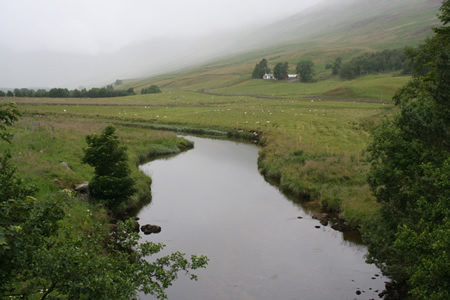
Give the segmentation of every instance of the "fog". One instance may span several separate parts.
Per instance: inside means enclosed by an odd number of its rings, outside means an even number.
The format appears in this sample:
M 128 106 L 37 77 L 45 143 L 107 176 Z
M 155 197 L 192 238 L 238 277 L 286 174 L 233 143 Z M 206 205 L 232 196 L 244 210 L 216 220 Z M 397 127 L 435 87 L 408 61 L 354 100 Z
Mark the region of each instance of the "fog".
M 164 1 L 144 0 L 61 0 L 0 0 L 0 67 L 0 88 L 41 88 L 62 87 L 75 88 L 81 86 L 90 87 L 104 85 L 118 79 L 153 75 L 172 70 L 238 51 L 236 41 L 248 31 L 259 27 L 263 27 L 309 8 L 322 2 L 330 2 L 323 0 L 279 0 L 275 1 L 259 0 L 168 0 Z

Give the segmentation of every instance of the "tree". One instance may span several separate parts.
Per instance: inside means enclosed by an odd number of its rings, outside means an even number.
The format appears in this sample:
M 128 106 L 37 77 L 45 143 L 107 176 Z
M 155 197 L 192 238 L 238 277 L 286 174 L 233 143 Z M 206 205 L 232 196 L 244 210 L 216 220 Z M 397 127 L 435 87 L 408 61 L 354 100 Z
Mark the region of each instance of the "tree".
M 28 288 L 26 281 L 33 280 L 33 264 L 36 258 L 36 252 L 39 248 L 43 247 L 47 248 L 52 246 L 44 241 L 49 237 L 56 234 L 59 220 L 63 217 L 63 207 L 61 203 L 63 199 L 57 196 L 39 201 L 32 196 L 38 190 L 33 186 L 28 186 L 19 178 L 15 175 L 16 169 L 10 163 L 11 156 L 6 152 L 0 159 L 0 186 L 1 190 L 0 199 L 0 263 L 2 267 L 0 273 L 0 299 L 7 295 L 15 295 L 18 288 Z
M 369 223 L 363 229 L 363 235 L 368 247 L 368 260 L 374 263 L 399 286 L 402 286 L 417 299 L 450 299 L 450 254 L 448 250 L 450 226 L 450 166 L 450 105 L 449 101 L 450 89 L 450 32 L 447 25 L 449 18 L 449 1 L 445 1 L 441 8 L 441 20 L 444 25 L 436 29 L 433 37 L 427 40 L 416 50 L 409 49 L 408 56 L 413 66 L 415 77 L 394 96 L 394 101 L 401 111 L 390 120 L 386 120 L 374 131 L 369 148 L 371 166 L 368 181 L 375 196 L 382 205 L 379 219 Z
M 283 63 L 277 63 L 274 68 L 273 71 L 274 77 L 279 80 L 284 78 L 284 76 L 282 74 Z
M 6 95 L 6 93 L 4 91 L 0 90 L 0 97 L 5 97 Z
M 46 90 L 44 89 L 38 89 L 35 94 L 35 97 L 46 97 L 48 94 Z
M 32 196 L 38 191 L 34 186 L 27 185 L 16 174 L 16 169 L 11 163 L 11 154 L 5 153 L 0 160 L 0 298 L 44 299 L 48 298 L 59 299 L 135 299 L 138 292 L 155 295 L 158 299 L 166 299 L 165 289 L 171 285 L 182 270 L 193 279 L 197 277 L 190 271 L 205 267 L 208 262 L 207 257 L 192 255 L 189 261 L 184 254 L 177 252 L 149 261 L 148 257 L 161 251 L 165 245 L 148 242 L 139 243 L 139 234 L 134 231 L 134 219 L 118 223 L 115 231 L 110 232 L 104 224 L 93 220 L 92 213 L 86 212 L 82 229 L 75 229 L 70 214 L 66 214 L 67 209 L 78 202 L 70 191 L 65 190 L 38 200 Z M 110 136 L 115 131 L 108 126 L 104 131 L 106 136 Z M 111 143 L 104 143 L 104 152 L 113 147 L 107 147 Z M 87 221 L 92 222 L 92 227 L 85 228 Z M 122 156 L 121 151 L 117 150 L 115 154 Z M 10 117 L 5 118 L 11 123 Z
M 71 91 L 71 97 L 75 98 L 79 98 L 81 97 L 81 93 L 78 89 L 74 89 L 76 90 Z
M 91 228 L 75 229 L 69 220 L 71 216 L 65 213 L 68 206 L 72 206 L 76 200 L 70 192 L 62 191 L 38 201 L 30 195 L 35 194 L 35 189 L 26 186 L 15 174 L 15 168 L 10 165 L 10 156 L 0 157 L 0 262 L 2 267 L 0 271 L 0 298 L 14 297 L 29 299 L 44 299 L 53 295 L 57 298 L 70 299 L 135 299 L 138 291 L 154 295 L 159 299 L 166 299 L 165 289 L 177 279 L 179 271 L 184 271 L 193 279 L 198 278 L 190 271 L 207 266 L 208 257 L 192 255 L 189 261 L 180 251 L 150 261 L 146 258 L 159 252 L 164 248 L 163 244 L 147 242 L 139 243 L 139 234 L 133 231 L 134 219 L 118 223 L 116 230 L 110 233 L 103 224 L 94 221 Z M 85 220 L 93 221 L 90 213 L 86 212 Z
M 339 70 L 339 74 L 342 79 L 349 80 L 355 78 L 359 73 L 359 71 L 357 65 L 353 62 L 348 62 L 340 67 Z
M 260 64 L 255 65 L 255 67 L 252 73 L 252 78 L 263 78 L 265 74 L 267 74 L 271 72 L 270 68 L 268 68 L 268 61 L 264 58 L 258 63 Z
M 108 208 L 113 211 L 122 203 L 127 201 L 129 197 L 133 195 L 136 191 L 134 179 L 130 176 L 131 172 L 128 162 L 128 157 L 126 151 L 126 147 L 120 145 L 119 137 L 115 135 L 115 126 L 109 125 L 102 131 L 101 135 L 93 134 L 86 136 L 87 147 L 84 150 L 84 155 L 81 162 L 88 164 L 94 168 L 94 176 L 90 182 L 90 189 L 93 199 L 104 204 Z
M 314 63 L 311 61 L 301 61 L 297 64 L 296 71 L 296 72 L 299 76 L 301 82 L 311 82 L 313 79 L 314 73 L 313 66 L 314 68 Z
M 12 91 L 8 90 L 7 93 L 7 97 L 14 97 L 14 95 Z
M 256 64 L 254 69 L 252 73 L 252 78 L 260 78 L 260 68 L 259 64 Z
M 51 88 L 48 94 L 49 97 L 56 98 L 63 98 L 70 97 L 70 93 L 68 89 L 64 88 Z
M 334 75 L 338 75 L 341 67 L 342 62 L 342 58 L 341 57 L 337 57 L 332 65 L 332 74 Z
M 157 93 L 161 93 L 161 91 L 158 86 L 154 85 L 151 85 L 151 86 L 147 88 L 143 88 L 141 91 L 141 94 L 146 94 Z
M 264 74 L 270 73 L 271 70 L 270 69 L 268 66 L 268 61 L 264 58 L 260 61 L 259 65 L 260 69 L 260 76 L 261 78 L 265 75 Z
M 27 248 L 28 260 L 28 266 L 21 264 L 15 266 L 14 271 L 5 281 L 0 283 L 0 296 L 14 295 L 23 298 L 37 298 L 44 299 L 53 295 L 61 299 L 136 299 L 138 292 L 154 295 L 159 299 L 168 299 L 165 290 L 177 279 L 179 271 L 183 271 L 194 280 L 198 278 L 190 271 L 207 266 L 208 257 L 192 255 L 189 261 L 181 252 L 175 252 L 149 262 L 146 258 L 158 253 L 164 248 L 163 244 L 147 242 L 139 243 L 139 234 L 132 230 L 134 220 L 118 223 L 116 231 L 110 234 L 104 231 L 101 224 L 95 223 L 89 231 L 76 231 L 72 226 L 49 219 L 47 223 L 60 224 L 54 234 L 41 239 L 41 244 L 34 244 Z M 12 265 L 7 260 L 6 266 Z M 70 196 L 66 194 L 66 198 L 70 200 Z M 61 207 L 57 202 L 56 208 Z M 23 257 L 22 252 L 19 258 Z
M 286 63 L 277 63 L 274 68 L 274 77 L 279 80 L 284 79 L 288 77 L 288 62 L 284 62 Z
M 23 97 L 23 94 L 21 90 L 17 88 L 15 89 L 14 90 L 14 96 L 17 97 Z
M 12 137 L 7 131 L 6 125 L 7 126 L 12 126 L 14 122 L 18 121 L 18 117 L 22 115 L 21 114 L 17 109 L 17 107 L 15 103 L 14 103 L 9 102 L 4 104 L 0 104 L 0 140 L 7 141 L 5 142 L 11 143 L 11 137 Z

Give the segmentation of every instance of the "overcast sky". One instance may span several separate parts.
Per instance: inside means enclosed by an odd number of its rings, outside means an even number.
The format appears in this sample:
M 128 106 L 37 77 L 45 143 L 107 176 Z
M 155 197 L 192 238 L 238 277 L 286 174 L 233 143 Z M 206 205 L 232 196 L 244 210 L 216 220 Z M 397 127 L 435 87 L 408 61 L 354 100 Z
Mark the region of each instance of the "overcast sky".
M 323 0 L 152 0 L 0 0 L 0 47 L 4 50 L 0 51 L 0 87 L 10 87 L 10 85 L 25 87 L 31 83 L 25 80 L 26 76 L 12 80 L 13 75 L 18 71 L 10 72 L 11 62 L 18 64 L 17 58 L 32 53 L 80 54 L 95 57 L 105 54 L 111 54 L 132 43 L 160 37 L 178 38 L 183 37 L 194 37 L 217 32 L 229 31 L 257 24 L 270 23 L 278 19 L 292 15 Z M 35 84 L 52 84 L 35 81 Z
M 167 37 L 196 36 L 220 30 L 230 30 L 259 22 L 270 22 L 279 17 L 292 15 L 318 1 L 306 0 L 159 0 L 19 0 L 0 0 L 0 9 L 1 13 L 0 24 L 0 40 L 14 50 L 26 51 L 41 50 L 46 50 L 81 53 L 94 55 L 102 52 L 115 51 L 119 48 L 133 41 L 162 36 Z

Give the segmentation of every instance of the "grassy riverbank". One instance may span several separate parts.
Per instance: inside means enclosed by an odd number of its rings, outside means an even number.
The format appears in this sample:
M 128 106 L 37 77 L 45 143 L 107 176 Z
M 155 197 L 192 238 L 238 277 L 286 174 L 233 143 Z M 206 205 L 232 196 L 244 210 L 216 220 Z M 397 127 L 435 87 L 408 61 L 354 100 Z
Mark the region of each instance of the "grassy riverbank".
M 9 150 L 21 178 L 39 187 L 38 199 L 61 189 L 73 189 L 76 185 L 85 181 L 89 181 L 93 174 L 93 169 L 89 166 L 80 162 L 83 155 L 83 149 L 86 145 L 85 136 L 94 133 L 100 133 L 105 126 L 111 122 L 107 120 L 98 120 L 78 118 L 62 118 L 57 116 L 29 115 L 25 114 L 18 123 L 14 125 L 12 132 L 14 136 L 12 144 L 3 144 L 2 150 Z M 153 157 L 160 155 L 174 154 L 194 146 L 191 142 L 178 137 L 173 133 L 118 126 L 117 133 L 123 144 L 127 146 L 132 175 L 136 179 L 138 193 L 133 196 L 128 203 L 118 210 L 124 212 L 128 209 L 135 209 L 143 202 L 148 202 L 151 198 L 151 179 L 138 170 L 137 165 Z
M 220 96 L 194 92 L 188 87 L 184 89 L 177 88 L 165 90 L 163 94 L 141 95 L 109 99 L 15 99 L 26 117 L 14 128 L 18 133 L 11 149 L 18 157 L 19 169 L 29 168 L 24 176 L 39 178 L 38 186 L 43 186 L 43 193 L 59 187 L 70 187 L 89 178 L 92 171 L 89 167 L 81 164 L 80 159 L 85 135 L 94 132 L 100 132 L 109 122 L 118 126 L 118 133 L 123 142 L 129 149 L 132 164 L 145 160 L 148 154 L 154 155 L 178 152 L 182 148 L 191 146 L 182 140 L 178 140 L 169 130 L 193 133 L 205 133 L 211 135 L 242 135 L 248 137 L 260 133 L 262 138 L 259 142 L 265 146 L 260 150 L 259 168 L 269 181 L 276 183 L 283 191 L 300 200 L 318 200 L 324 207 L 339 212 L 352 223 L 358 223 L 364 218 L 374 216 L 378 207 L 367 186 L 365 175 L 368 167 L 365 163 L 365 150 L 370 130 L 382 117 L 391 113 L 394 106 L 375 99 L 374 103 L 358 101 L 315 97 L 311 98 L 285 98 L 285 88 L 295 85 L 308 87 L 312 93 L 324 83 L 306 85 L 295 83 L 282 83 L 272 98 L 261 98 L 246 96 Z M 140 198 L 145 197 L 150 181 L 134 168 L 134 176 L 139 177 Z M 32 135 L 35 141 L 25 139 L 24 134 Z M 385 97 L 391 97 L 394 90 L 386 91 Z M 32 132 L 38 123 L 40 127 L 38 134 Z M 67 161 L 70 170 L 60 164 Z M 33 167 L 28 166 L 32 161 L 37 162 Z M 363 86 L 366 79 L 361 80 Z

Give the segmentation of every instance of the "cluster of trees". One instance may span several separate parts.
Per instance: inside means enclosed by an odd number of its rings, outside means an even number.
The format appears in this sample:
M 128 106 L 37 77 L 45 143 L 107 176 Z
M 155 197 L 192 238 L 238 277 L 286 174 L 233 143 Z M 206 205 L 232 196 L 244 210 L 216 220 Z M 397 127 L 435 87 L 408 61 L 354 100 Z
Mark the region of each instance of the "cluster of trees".
M 296 75 L 297 73 L 301 82 L 309 82 L 313 81 L 313 77 L 315 73 L 314 70 L 314 63 L 309 60 L 304 60 L 306 61 L 301 61 L 297 64 L 296 69 Z M 288 79 L 289 62 L 280 62 L 275 65 L 273 71 L 273 75 L 276 80 Z M 254 69 L 252 73 L 252 78 L 263 78 L 264 74 L 268 74 L 272 71 L 268 66 L 268 62 L 264 57 L 260 63 L 256 64 Z
M 289 67 L 288 62 L 281 63 L 281 62 L 276 64 L 273 70 L 273 74 L 276 79 L 279 80 L 285 79 L 288 78 L 288 71 Z
M 271 71 L 271 70 L 268 66 L 268 61 L 264 58 L 257 64 L 256 64 L 254 69 L 252 73 L 252 78 L 258 79 L 256 78 L 258 78 L 262 79 L 265 74 L 269 74 Z
M 141 91 L 141 94 L 146 94 L 157 93 L 161 93 L 161 91 L 159 87 L 155 85 L 151 85 L 151 86 L 147 88 L 143 88 Z
M 426 41 L 415 50 L 408 51 L 407 56 L 411 62 L 415 74 L 412 80 L 395 95 L 394 100 L 400 112 L 391 119 L 386 120 L 374 131 L 369 148 L 371 166 L 368 181 L 376 198 L 382 205 L 379 217 L 361 229 L 369 250 L 368 259 L 373 262 L 401 288 L 397 292 L 403 300 L 408 292 L 416 299 L 450 299 L 450 253 L 449 249 L 450 227 L 450 33 L 450 1 L 444 1 L 441 7 L 441 19 L 443 26 L 436 28 L 434 36 Z
M 53 88 L 48 91 L 44 89 L 40 89 L 36 90 L 24 88 L 19 89 L 17 88 L 12 91 L 8 91 L 5 93 L 4 91 L 0 91 L 0 97 L 39 97 L 62 98 L 98 98 L 119 97 L 123 96 L 136 95 L 133 88 L 126 90 L 115 90 L 111 84 L 106 87 L 100 88 L 93 88 L 88 90 L 84 89 L 78 90 L 79 89 L 69 90 L 66 88 Z
M 358 76 L 379 73 L 403 70 L 404 73 L 409 73 L 411 72 L 407 58 L 406 51 L 403 49 L 396 49 L 392 50 L 385 50 L 373 53 L 366 53 L 360 56 L 352 58 L 348 63 L 342 63 L 342 58 L 338 57 L 332 64 L 327 64 L 326 69 L 332 69 L 332 75 L 338 75 L 343 79 L 352 79 Z
M 148 257 L 161 251 L 165 245 L 149 242 L 139 242 L 139 234 L 133 230 L 134 219 L 119 223 L 112 233 L 104 223 L 90 217 L 89 210 L 83 218 L 93 223 L 87 228 L 85 222 L 80 229 L 79 220 L 74 221 L 68 211 L 78 202 L 70 191 L 66 190 L 37 199 L 35 196 L 38 189 L 34 186 L 27 184 L 17 176 L 10 154 L 6 152 L 0 155 L 0 298 L 50 299 L 136 299 L 138 292 L 154 295 L 159 299 L 166 299 L 165 289 L 171 285 L 181 270 L 190 275 L 191 280 L 197 277 L 190 271 L 207 266 L 208 259 L 204 256 L 191 255 L 191 259 L 186 259 L 184 254 L 177 252 L 149 261 Z M 92 192 L 96 201 L 112 209 L 135 192 L 133 180 L 129 178 L 129 172 L 125 148 L 120 145 L 113 126 L 107 126 L 99 137 L 95 134 L 85 137 L 88 144 L 82 161 L 94 166 L 95 174 L 92 183 Z M 6 131 L 6 126 L 12 125 L 20 115 L 13 103 L 0 105 L 0 132 L 3 141 L 12 142 Z

